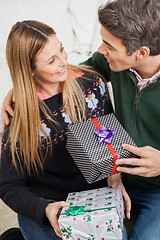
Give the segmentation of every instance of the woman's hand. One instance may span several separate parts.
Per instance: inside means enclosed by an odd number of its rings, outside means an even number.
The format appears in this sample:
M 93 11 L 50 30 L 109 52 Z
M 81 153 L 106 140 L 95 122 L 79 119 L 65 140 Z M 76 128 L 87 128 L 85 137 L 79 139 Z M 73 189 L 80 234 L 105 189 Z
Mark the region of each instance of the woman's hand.
M 11 104 L 14 100 L 13 88 L 12 90 L 11 88 L 4 99 L 3 103 L 2 104 L 2 108 L 1 112 L 3 127 L 4 129 L 9 123 L 9 121 L 8 112 L 12 117 L 14 112 L 11 106 Z
M 125 216 L 129 219 L 130 219 L 131 203 L 130 197 L 129 196 L 126 191 L 124 186 L 121 180 L 120 173 L 118 174 L 114 174 L 116 175 L 109 176 L 107 182 L 108 180 L 108 186 L 111 187 L 115 188 L 116 187 L 119 185 L 120 185 L 121 190 L 124 202 L 125 209 L 125 213 L 124 218 Z
M 51 203 L 48 204 L 45 210 L 46 215 L 50 222 L 52 226 L 53 227 L 56 234 L 58 236 L 61 238 L 62 238 L 58 222 L 59 214 L 60 209 L 63 207 L 69 207 L 70 205 L 69 203 L 62 201 L 61 202 L 57 202 Z
M 115 174 L 111 176 L 110 176 L 107 178 L 108 186 L 114 188 L 115 188 L 119 185 L 120 185 L 121 178 L 120 177 L 120 173 L 116 174 Z
M 124 186 L 121 180 L 120 181 L 120 186 L 124 202 L 124 209 L 125 207 L 124 212 L 124 217 L 125 219 L 125 215 L 128 219 L 130 219 L 131 205 L 131 201 L 129 196 L 126 191 Z

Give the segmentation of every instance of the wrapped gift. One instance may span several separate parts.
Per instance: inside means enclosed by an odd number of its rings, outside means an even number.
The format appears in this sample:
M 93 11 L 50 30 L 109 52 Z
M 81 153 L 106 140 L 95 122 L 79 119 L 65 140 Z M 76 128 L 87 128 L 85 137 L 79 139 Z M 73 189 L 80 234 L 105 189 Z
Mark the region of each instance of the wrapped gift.
M 114 174 L 116 172 L 116 168 L 115 161 L 119 158 L 126 158 L 135 157 L 135 155 L 123 149 L 122 146 L 123 143 L 127 143 L 136 146 L 132 139 L 126 131 L 122 126 L 113 113 L 104 116 L 88 120 L 74 125 L 69 126 L 67 142 L 67 148 L 70 154 L 84 176 L 88 183 L 92 183 Z
M 115 188 L 103 187 L 105 188 L 96 189 L 88 191 L 76 192 L 69 194 L 66 201 L 70 203 L 70 207 L 65 207 L 63 208 L 58 221 L 63 239 L 84 240 L 93 240 L 91 239 L 97 240 L 118 239 L 118 240 L 122 239 L 123 219 L 124 209 L 123 204 L 123 200 L 121 192 L 120 187 Z

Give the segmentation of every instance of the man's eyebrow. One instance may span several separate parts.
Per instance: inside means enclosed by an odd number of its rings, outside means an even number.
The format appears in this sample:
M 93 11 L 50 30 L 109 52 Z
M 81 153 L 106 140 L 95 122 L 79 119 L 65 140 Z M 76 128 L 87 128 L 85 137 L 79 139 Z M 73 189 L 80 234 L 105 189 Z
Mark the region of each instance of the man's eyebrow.
M 112 48 L 114 48 L 114 47 L 104 40 L 103 41 L 103 42 Z

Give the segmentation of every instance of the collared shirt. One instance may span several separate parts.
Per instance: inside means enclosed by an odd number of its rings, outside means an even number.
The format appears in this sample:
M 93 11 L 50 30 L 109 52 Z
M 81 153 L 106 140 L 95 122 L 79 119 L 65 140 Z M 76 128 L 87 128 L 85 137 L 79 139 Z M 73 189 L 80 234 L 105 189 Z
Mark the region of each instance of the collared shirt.
M 137 86 L 139 91 L 140 91 L 151 84 L 157 81 L 160 76 L 160 70 L 154 75 L 150 78 L 142 79 L 142 78 L 135 70 L 130 68 L 129 70 L 134 73 L 138 81 Z

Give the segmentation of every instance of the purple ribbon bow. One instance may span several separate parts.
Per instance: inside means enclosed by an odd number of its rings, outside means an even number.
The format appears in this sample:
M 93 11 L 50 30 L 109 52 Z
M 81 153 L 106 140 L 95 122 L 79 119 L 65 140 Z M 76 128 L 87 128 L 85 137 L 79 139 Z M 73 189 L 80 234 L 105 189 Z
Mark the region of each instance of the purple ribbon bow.
M 102 125 L 100 130 L 97 130 L 93 132 L 98 135 L 98 139 L 99 143 L 102 143 L 103 142 L 111 144 L 111 140 L 112 136 L 117 132 L 113 130 L 113 131 L 108 128 L 107 128 L 103 126 Z

